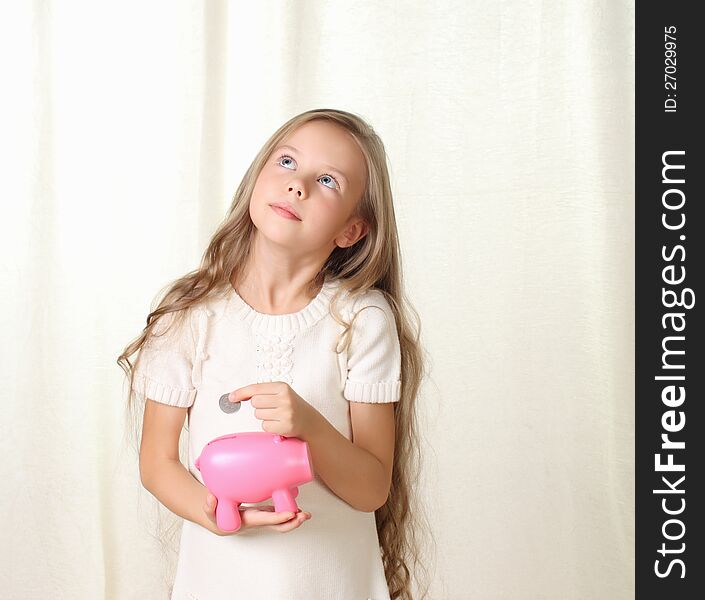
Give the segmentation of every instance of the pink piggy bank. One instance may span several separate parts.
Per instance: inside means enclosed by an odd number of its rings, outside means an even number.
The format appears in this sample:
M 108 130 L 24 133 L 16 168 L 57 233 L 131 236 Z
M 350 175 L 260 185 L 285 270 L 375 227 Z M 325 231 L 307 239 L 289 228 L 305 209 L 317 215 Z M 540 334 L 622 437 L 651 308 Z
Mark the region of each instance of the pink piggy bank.
M 222 531 L 237 531 L 241 525 L 239 503 L 257 503 L 272 498 L 276 512 L 300 512 L 294 499 L 298 494 L 297 486 L 312 481 L 314 476 L 309 448 L 307 442 L 295 437 L 287 437 L 262 431 L 258 432 L 244 432 L 220 436 L 208 442 L 195 462 L 195 466 L 200 471 L 207 489 L 217 498 L 216 515 L 216 524 Z

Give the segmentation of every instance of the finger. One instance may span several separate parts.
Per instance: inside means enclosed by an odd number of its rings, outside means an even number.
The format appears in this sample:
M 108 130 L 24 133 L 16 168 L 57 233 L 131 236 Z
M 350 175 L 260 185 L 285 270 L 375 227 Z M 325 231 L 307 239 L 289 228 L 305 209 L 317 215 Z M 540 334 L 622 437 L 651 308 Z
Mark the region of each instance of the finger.
M 253 386 L 246 386 L 230 392 L 228 399 L 232 402 L 238 402 L 250 400 L 254 396 L 256 392 L 253 388 Z
M 236 390 L 228 393 L 228 400 L 233 403 L 238 402 L 250 401 L 256 396 L 252 395 L 247 395 L 243 394 L 240 390 Z
M 268 523 L 274 523 L 276 524 L 288 522 L 295 518 L 296 514 L 292 512 L 288 511 L 282 512 L 274 512 L 266 517 Z
M 266 409 L 275 410 L 280 408 L 280 402 L 274 395 L 266 396 L 259 395 L 251 397 L 250 401 L 253 408 L 262 409 Z
M 291 518 L 292 513 L 286 513 L 280 512 L 278 513 L 273 510 L 267 510 L 249 509 L 242 512 L 241 514 L 243 522 L 252 526 L 261 526 L 273 524 L 278 524 Z
M 297 516 L 290 520 L 283 523 L 269 526 L 272 529 L 279 532 L 287 532 L 292 530 L 300 526 L 303 521 Z
M 302 523 L 310 518 L 310 513 L 298 512 L 289 519 L 284 522 L 283 525 L 287 526 L 291 525 L 298 526 Z M 290 514 L 292 513 L 287 513 Z
M 239 401 L 246 400 L 258 394 L 274 394 L 279 393 L 281 386 L 281 382 L 262 382 L 248 385 L 237 389 L 231 392 L 229 396 L 232 400 Z
M 261 406 L 254 409 L 254 414 L 257 418 L 261 420 L 278 422 L 281 419 L 277 419 L 279 409 L 275 406 L 270 408 L 261 407 Z
M 281 532 L 287 532 L 297 528 L 301 526 L 305 520 L 309 520 L 304 513 L 298 513 L 292 520 L 283 524 L 270 526 L 275 530 Z
M 204 511 L 208 514 L 215 513 L 215 509 L 217 504 L 217 500 L 214 495 L 209 493 L 207 496 L 206 501 L 203 507 Z

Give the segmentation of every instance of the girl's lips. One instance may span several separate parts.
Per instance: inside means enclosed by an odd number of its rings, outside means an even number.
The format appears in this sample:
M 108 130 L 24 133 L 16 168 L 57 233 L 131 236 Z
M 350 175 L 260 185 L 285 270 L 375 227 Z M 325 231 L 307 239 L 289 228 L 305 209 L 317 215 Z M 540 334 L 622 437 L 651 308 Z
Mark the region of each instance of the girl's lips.
M 274 205 L 271 205 L 271 208 L 282 217 L 295 220 L 300 221 L 297 217 L 288 211 L 284 209 Z

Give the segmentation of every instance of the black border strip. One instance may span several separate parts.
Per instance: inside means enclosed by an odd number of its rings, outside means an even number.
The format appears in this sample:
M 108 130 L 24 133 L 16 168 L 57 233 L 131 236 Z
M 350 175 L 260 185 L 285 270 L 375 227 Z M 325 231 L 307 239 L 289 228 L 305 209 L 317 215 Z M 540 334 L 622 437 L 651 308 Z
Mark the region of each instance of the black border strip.
M 703 392 L 702 314 L 705 297 L 702 282 L 704 265 L 696 260 L 703 255 L 703 215 L 705 166 L 703 162 L 701 108 L 705 104 L 697 89 L 703 87 L 703 22 L 696 17 L 697 2 L 642 2 L 635 5 L 635 79 L 636 251 L 635 255 L 636 343 L 636 474 L 635 505 L 636 527 L 636 599 L 705 599 L 705 537 L 702 530 L 704 461 Z M 662 448 L 665 434 L 673 448 Z

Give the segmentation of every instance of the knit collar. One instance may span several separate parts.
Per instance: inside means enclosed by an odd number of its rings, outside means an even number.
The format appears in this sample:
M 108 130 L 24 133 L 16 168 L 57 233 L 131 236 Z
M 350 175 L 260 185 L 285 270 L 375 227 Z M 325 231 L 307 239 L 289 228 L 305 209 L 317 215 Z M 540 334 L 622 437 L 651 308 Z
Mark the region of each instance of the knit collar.
M 244 300 L 230 284 L 227 292 L 228 298 L 226 312 L 249 324 L 253 329 L 273 333 L 298 331 L 308 328 L 324 317 L 329 311 L 330 301 L 339 282 L 326 277 L 324 283 L 316 296 L 302 309 L 294 313 L 280 314 L 275 315 L 257 312 L 248 304 Z

